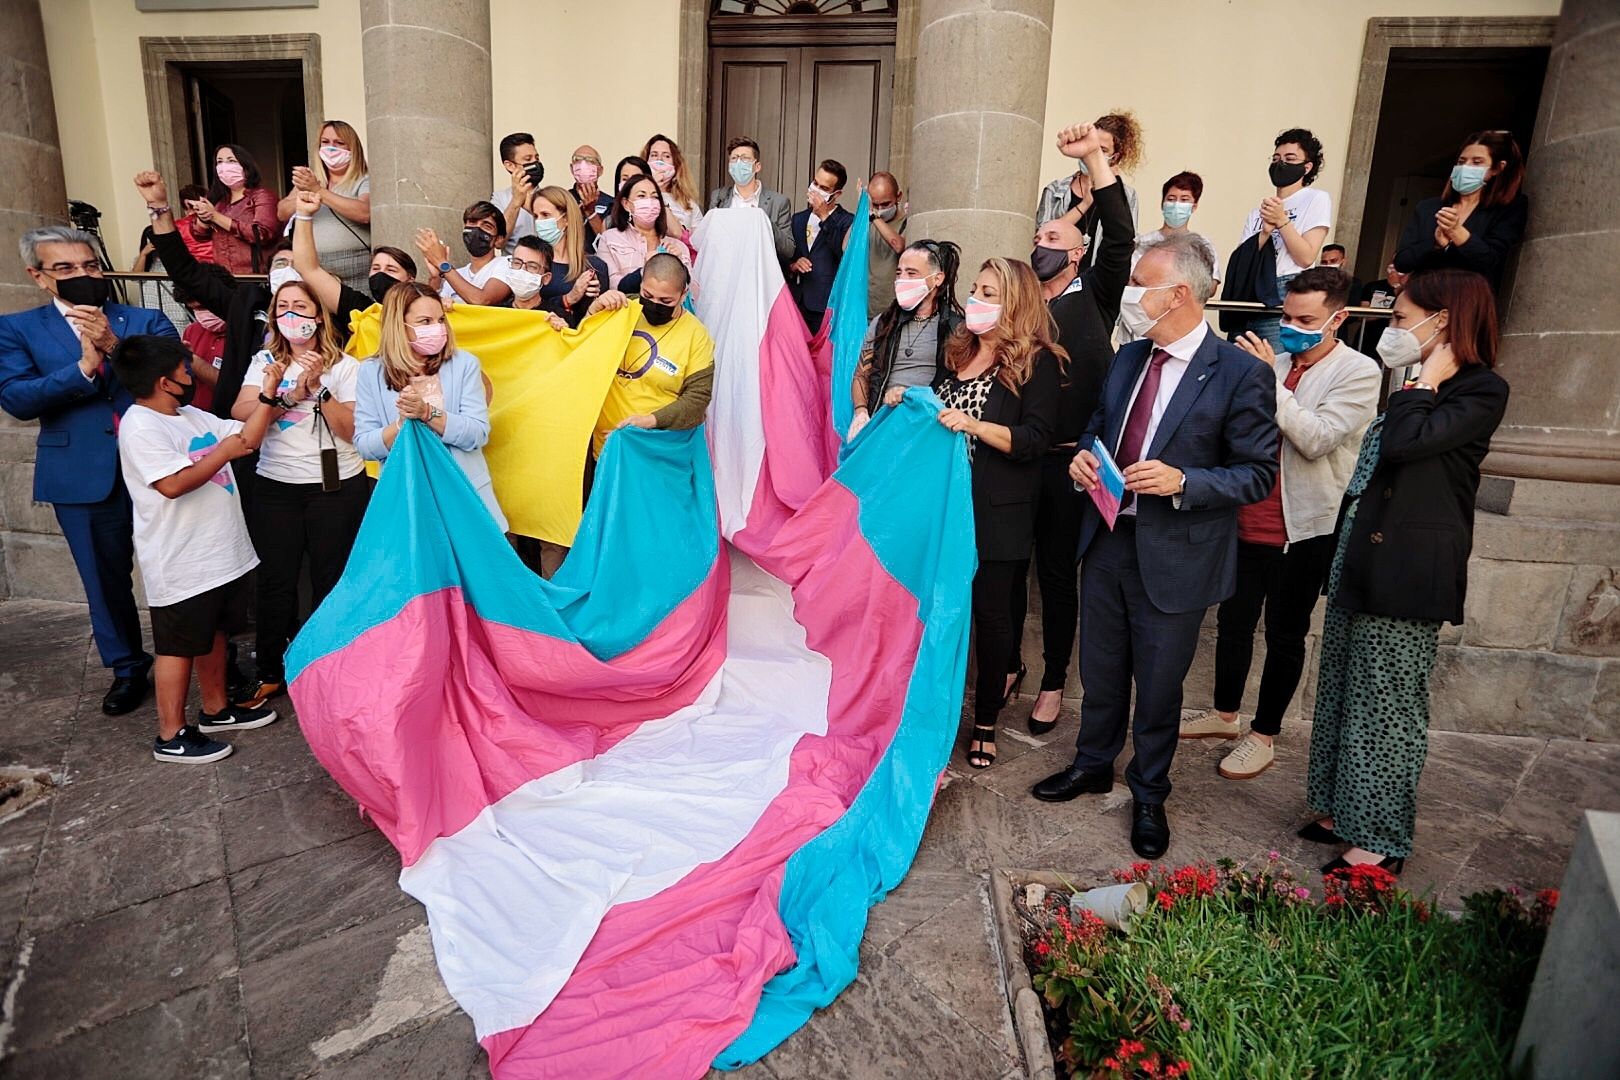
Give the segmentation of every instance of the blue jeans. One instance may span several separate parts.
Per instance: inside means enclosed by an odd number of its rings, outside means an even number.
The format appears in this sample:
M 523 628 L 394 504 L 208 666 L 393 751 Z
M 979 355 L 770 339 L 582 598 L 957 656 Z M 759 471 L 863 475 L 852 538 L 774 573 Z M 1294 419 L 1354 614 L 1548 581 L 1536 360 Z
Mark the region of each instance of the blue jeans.
M 1267 314 L 1253 319 L 1247 328 L 1248 332 L 1252 332 L 1266 340 L 1276 352 L 1282 352 L 1280 341 L 1280 316 Z M 1276 285 L 1279 295 L 1286 296 L 1286 286 L 1297 274 L 1287 274 L 1276 277 Z

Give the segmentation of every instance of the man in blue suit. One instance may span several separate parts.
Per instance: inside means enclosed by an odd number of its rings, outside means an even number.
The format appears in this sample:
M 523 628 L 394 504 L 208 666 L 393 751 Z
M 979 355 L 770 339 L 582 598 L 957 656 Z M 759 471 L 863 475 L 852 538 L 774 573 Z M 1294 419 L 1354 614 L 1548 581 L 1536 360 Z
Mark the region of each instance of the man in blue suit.
M 807 194 L 808 206 L 791 217 L 794 257 L 788 268 L 792 275 L 791 290 L 811 332 L 819 330 L 843 255 L 853 215 L 838 204 L 847 176 L 844 165 L 829 158 L 820 162 Z
M 1133 758 L 1125 773 L 1134 798 L 1131 841 L 1136 854 L 1153 860 L 1165 854 L 1171 838 L 1163 805 L 1171 789 L 1169 771 L 1178 740 L 1183 681 L 1192 663 L 1205 610 L 1234 593 L 1237 555 L 1237 507 L 1264 499 L 1278 471 L 1279 433 L 1275 420 L 1275 376 L 1265 364 L 1215 336 L 1205 320 L 1204 306 L 1214 288 L 1207 260 L 1191 239 L 1174 236 L 1143 254 L 1124 292 L 1120 314 L 1127 329 L 1140 338 L 1120 349 L 1109 369 L 1099 407 L 1079 445 L 1090 448 L 1099 439 L 1125 474 L 1127 492 L 1112 531 L 1088 500 L 1076 557 L 1081 557 L 1080 669 L 1084 688 L 1076 758 L 1070 767 L 1035 784 L 1032 793 L 1044 801 L 1066 801 L 1084 793 L 1105 793 L 1114 786 L 1113 763 L 1123 748 L 1134 682 Z M 1098 455 L 1081 448 L 1069 469 L 1077 485 L 1088 491 L 1098 486 Z
M 106 356 L 123 337 L 141 334 L 178 335 L 171 323 L 159 312 L 110 303 L 110 283 L 104 276 L 89 233 L 66 226 L 49 226 L 26 231 L 19 246 L 30 277 L 50 296 L 49 304 L 0 318 L 0 408 L 19 420 L 38 420 L 33 499 L 52 504 L 75 561 L 89 603 L 93 633 L 103 664 L 114 672 L 114 681 L 101 706 L 109 716 L 138 708 L 148 692 L 152 658 L 144 651 L 132 583 L 133 550 L 131 501 L 120 476 L 116 426 L 132 400 L 105 365 Z

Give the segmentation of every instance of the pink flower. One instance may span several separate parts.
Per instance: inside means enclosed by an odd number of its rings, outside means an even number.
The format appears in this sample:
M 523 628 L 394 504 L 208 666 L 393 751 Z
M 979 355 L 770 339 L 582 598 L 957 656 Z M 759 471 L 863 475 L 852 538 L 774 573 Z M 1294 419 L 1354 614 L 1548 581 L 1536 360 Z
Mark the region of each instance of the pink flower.
M 1268 852 L 1268 860 L 1275 862 L 1280 859 L 1280 852 L 1274 849 Z
M 1294 895 L 1296 899 L 1303 901 L 1309 900 L 1310 896 L 1310 890 L 1302 886 L 1294 889 Z

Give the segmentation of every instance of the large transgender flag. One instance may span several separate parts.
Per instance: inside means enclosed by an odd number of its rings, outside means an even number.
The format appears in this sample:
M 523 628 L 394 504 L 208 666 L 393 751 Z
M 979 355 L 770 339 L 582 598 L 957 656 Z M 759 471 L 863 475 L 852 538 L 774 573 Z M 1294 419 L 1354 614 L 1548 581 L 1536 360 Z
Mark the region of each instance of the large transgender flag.
M 842 456 L 828 430 L 831 389 L 783 286 L 764 217 L 741 207 L 705 218 L 697 311 L 717 339 L 716 393 L 708 426 L 684 433 L 625 429 L 609 437 L 570 557 L 550 583 L 526 571 L 441 443 L 412 423 L 397 439 L 342 580 L 295 641 L 288 660 L 300 723 L 318 758 L 401 852 L 401 886 L 426 906 L 442 978 L 474 1022 L 496 1078 L 699 1077 L 712 1065 L 735 1067 L 764 1055 L 853 980 L 868 908 L 899 883 L 913 859 L 957 725 L 963 684 L 974 551 L 967 462 L 957 439 L 936 422 L 938 402 L 922 392 L 877 417 Z

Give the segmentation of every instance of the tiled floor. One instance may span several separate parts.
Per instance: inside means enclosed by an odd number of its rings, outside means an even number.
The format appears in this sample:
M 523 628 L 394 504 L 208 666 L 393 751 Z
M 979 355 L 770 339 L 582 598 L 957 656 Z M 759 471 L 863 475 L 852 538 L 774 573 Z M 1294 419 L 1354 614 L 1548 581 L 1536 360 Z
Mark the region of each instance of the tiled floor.
M 20 1077 L 462 1078 L 488 1075 L 470 1023 L 447 996 L 436 972 L 422 909 L 397 888 L 398 858 L 315 763 L 291 719 L 238 736 L 239 752 L 217 766 L 173 770 L 150 761 L 151 707 L 111 720 L 98 711 L 106 680 L 90 649 L 83 607 L 13 601 L 0 606 L 0 762 L 49 769 L 61 782 L 54 796 L 0 823 L 0 983 L 8 1013 L 0 1021 L 0 1075 Z M 1077 719 L 1066 713 L 1058 730 L 1038 741 L 1022 733 L 1021 706 L 1013 707 L 996 766 L 974 774 L 956 756 L 910 877 L 871 916 L 858 980 L 829 1008 L 742 1078 L 773 1080 L 924 1076 L 994 1080 L 1022 1075 L 992 952 L 983 874 L 991 865 L 1051 867 L 1087 883 L 1130 861 L 1126 790 L 1052 807 L 1029 799 L 1028 785 L 1066 762 Z M 1557 884 L 1582 808 L 1620 809 L 1620 746 L 1435 733 L 1422 791 L 1417 851 L 1404 882 L 1454 905 L 1464 891 L 1506 883 Z M 1330 853 L 1292 838 L 1304 811 L 1302 796 L 1308 725 L 1286 727 L 1278 766 L 1254 781 L 1237 785 L 1216 776 L 1219 743 L 1184 744 L 1175 765 L 1171 860 L 1260 857 L 1271 848 L 1309 868 Z

